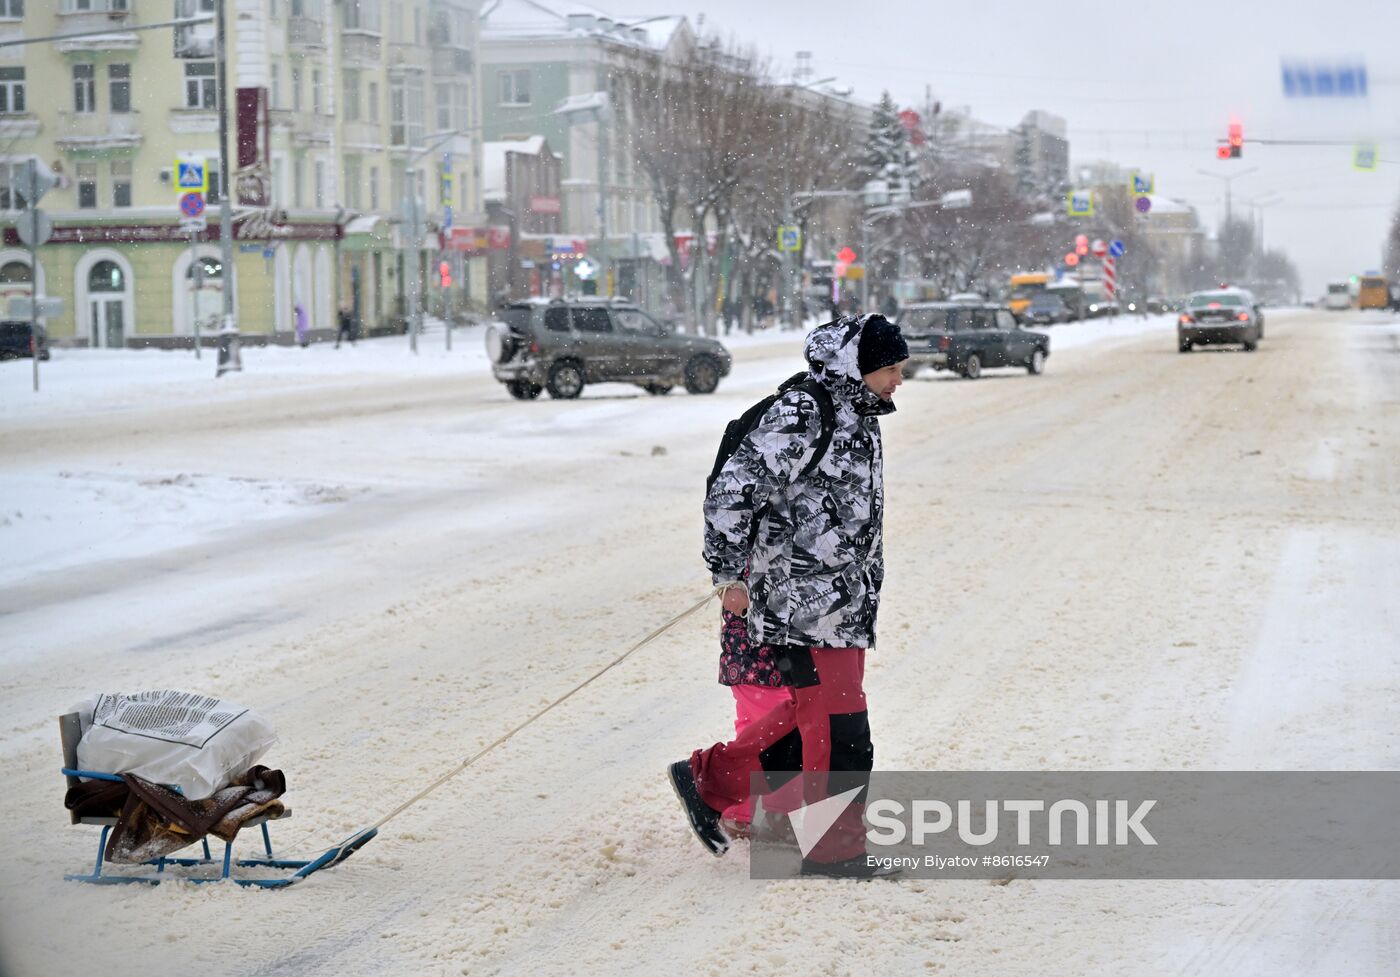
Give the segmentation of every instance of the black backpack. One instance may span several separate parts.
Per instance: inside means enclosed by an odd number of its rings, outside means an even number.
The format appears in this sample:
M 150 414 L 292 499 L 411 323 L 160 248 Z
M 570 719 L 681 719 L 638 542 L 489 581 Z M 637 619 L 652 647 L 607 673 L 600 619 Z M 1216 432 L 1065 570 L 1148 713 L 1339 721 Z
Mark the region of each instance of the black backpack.
M 757 426 L 768 409 L 788 391 L 796 389 L 810 394 L 817 401 L 822 427 L 813 457 L 797 477 L 804 477 L 812 471 L 824 456 L 832 439 L 836 424 L 833 404 L 829 393 L 822 384 L 805 372 L 799 372 L 780 384 L 777 392 L 760 400 L 737 418 L 728 423 L 718 449 L 715 462 L 706 484 L 707 494 L 728 460 L 736 451 L 746 436 Z

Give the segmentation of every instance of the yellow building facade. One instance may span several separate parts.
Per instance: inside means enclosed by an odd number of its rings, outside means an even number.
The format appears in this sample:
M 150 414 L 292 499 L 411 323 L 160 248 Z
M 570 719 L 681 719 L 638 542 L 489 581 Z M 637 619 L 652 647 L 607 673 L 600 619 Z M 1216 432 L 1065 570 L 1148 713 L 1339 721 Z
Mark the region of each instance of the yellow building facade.
M 351 312 L 363 332 L 401 330 L 405 308 L 405 255 L 417 244 L 426 307 L 437 314 L 487 307 L 485 256 L 452 248 L 454 228 L 481 222 L 477 0 L 118 0 L 0 0 L 0 41 L 56 38 L 0 47 L 0 217 L 6 224 L 0 250 L 0 302 L 33 292 L 65 300 L 63 313 L 44 321 L 53 345 L 112 347 L 192 344 L 197 327 L 205 337 L 217 330 L 224 282 L 232 277 L 239 330 L 249 341 L 292 341 L 300 308 L 313 335 L 334 334 L 339 307 Z M 219 238 L 219 118 L 212 21 L 192 27 L 137 30 L 172 18 L 216 14 L 222 5 L 226 25 L 229 188 L 234 220 L 234 273 L 223 270 Z M 38 206 L 54 221 L 52 238 L 37 249 L 36 269 L 16 227 L 26 206 L 18 173 L 26 161 L 38 158 L 60 177 Z M 181 228 L 178 160 L 204 162 L 210 177 L 203 230 Z M 407 188 L 417 186 L 422 202 L 422 237 L 411 242 L 401 217 Z M 438 270 L 447 261 L 452 283 L 444 288 Z

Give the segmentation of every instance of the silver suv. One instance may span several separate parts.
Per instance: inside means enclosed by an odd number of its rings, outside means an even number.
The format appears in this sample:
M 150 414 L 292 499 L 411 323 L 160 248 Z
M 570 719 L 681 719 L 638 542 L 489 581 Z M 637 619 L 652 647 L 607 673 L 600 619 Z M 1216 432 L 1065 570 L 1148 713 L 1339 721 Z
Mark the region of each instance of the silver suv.
M 556 399 L 578 398 L 586 383 L 609 382 L 634 383 L 654 395 L 668 394 L 677 384 L 694 394 L 711 394 L 732 366 L 730 354 L 716 339 L 674 335 L 636 305 L 604 300 L 553 300 L 518 301 L 499 309 L 484 338 L 494 377 L 517 399 L 534 399 L 545 389 Z

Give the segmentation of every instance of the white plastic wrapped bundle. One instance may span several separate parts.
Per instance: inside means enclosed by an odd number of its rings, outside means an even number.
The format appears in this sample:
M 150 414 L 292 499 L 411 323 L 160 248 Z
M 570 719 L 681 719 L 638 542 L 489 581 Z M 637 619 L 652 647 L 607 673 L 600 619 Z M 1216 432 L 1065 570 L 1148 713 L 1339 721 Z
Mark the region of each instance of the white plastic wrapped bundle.
M 79 713 L 83 732 L 78 748 L 79 768 L 102 773 L 133 773 L 153 782 L 176 785 L 190 799 L 206 799 L 254 764 L 278 740 L 272 727 L 257 712 L 228 700 L 173 690 L 159 690 L 129 694 L 101 694 L 82 703 L 73 710 Z

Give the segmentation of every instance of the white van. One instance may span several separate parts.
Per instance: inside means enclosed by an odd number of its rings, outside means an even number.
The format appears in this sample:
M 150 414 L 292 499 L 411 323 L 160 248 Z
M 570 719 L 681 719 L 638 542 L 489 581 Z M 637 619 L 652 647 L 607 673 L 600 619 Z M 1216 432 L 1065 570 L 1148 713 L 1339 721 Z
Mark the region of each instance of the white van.
M 1344 281 L 1329 283 L 1327 287 L 1327 292 L 1324 298 L 1323 307 L 1330 310 L 1345 310 L 1351 308 L 1352 302 L 1348 283 Z

